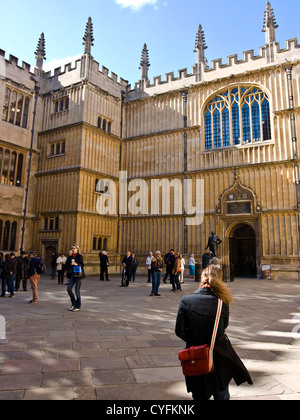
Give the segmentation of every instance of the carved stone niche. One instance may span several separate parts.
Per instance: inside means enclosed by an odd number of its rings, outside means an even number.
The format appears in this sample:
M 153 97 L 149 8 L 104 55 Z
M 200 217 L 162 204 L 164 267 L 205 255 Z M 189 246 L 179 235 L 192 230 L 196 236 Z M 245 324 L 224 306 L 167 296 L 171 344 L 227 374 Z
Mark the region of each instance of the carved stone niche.
M 236 180 L 232 187 L 226 190 L 219 199 L 218 207 L 217 205 L 215 214 L 225 216 L 250 215 L 261 213 L 262 210 L 261 205 L 257 200 L 255 195 L 251 189 L 243 185 L 238 181 Z

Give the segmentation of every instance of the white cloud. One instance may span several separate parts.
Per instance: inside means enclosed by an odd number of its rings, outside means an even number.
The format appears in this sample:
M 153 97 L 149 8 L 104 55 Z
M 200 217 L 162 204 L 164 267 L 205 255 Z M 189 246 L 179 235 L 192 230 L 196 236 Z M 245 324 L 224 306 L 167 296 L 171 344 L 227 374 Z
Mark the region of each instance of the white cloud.
M 139 10 L 143 7 L 147 5 L 151 5 L 156 6 L 158 0 L 115 0 L 117 4 L 121 5 L 124 8 L 129 7 L 127 8 L 131 8 L 135 10 Z

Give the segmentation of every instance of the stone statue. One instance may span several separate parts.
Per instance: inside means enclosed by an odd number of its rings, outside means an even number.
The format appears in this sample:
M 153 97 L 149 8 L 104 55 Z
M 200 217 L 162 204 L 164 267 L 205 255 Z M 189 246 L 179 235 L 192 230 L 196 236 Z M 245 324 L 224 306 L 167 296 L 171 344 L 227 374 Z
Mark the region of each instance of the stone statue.
M 222 242 L 222 240 L 217 236 L 216 235 L 212 230 L 211 235 L 208 240 L 208 245 L 207 243 L 206 251 L 209 247 L 209 249 L 212 253 L 215 258 L 216 254 L 216 251 L 218 247 Z

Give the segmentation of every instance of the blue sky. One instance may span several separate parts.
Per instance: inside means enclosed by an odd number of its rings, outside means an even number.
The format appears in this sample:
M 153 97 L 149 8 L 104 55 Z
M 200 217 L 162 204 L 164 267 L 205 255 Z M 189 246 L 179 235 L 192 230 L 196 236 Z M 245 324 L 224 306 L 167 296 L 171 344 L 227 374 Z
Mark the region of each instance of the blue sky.
M 45 32 L 47 64 L 53 60 L 83 53 L 82 39 L 88 17 L 92 17 L 94 28 L 94 45 L 92 52 L 95 60 L 109 69 L 132 84 L 140 79 L 139 65 L 144 42 L 148 47 L 151 66 L 149 70 L 149 79 L 173 71 L 177 74 L 178 69 L 186 68 L 190 71 L 196 59 L 194 48 L 198 24 L 202 25 L 205 33 L 207 46 L 206 56 L 210 65 L 212 59 L 222 58 L 225 63 L 227 55 L 236 54 L 241 58 L 243 51 L 254 49 L 256 54 L 266 41 L 262 29 L 266 0 L 239 1 L 235 0 L 121 0 L 53 0 L 45 2 L 38 0 L 15 0 L 11 2 L 1 0 L 0 48 L 6 51 L 6 55 L 12 54 L 19 57 L 20 62 L 25 61 L 33 65 L 36 63 L 34 54 L 41 32 Z M 285 40 L 297 37 L 300 43 L 300 29 L 299 25 L 300 7 L 300 0 L 271 0 L 279 28 L 277 30 L 277 40 L 284 49 Z

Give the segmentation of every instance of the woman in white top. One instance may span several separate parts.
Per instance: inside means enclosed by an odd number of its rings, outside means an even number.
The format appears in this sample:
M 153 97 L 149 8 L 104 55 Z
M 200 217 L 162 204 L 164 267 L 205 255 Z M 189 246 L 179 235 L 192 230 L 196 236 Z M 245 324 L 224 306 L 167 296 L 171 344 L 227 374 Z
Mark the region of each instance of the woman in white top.
M 57 258 L 56 262 L 57 266 L 58 280 L 58 284 L 63 284 L 64 277 L 65 265 L 67 259 L 63 253 Z
M 185 264 L 185 260 L 182 255 L 181 253 L 180 255 L 181 267 L 180 282 L 181 284 L 184 283 L 184 276 Z

